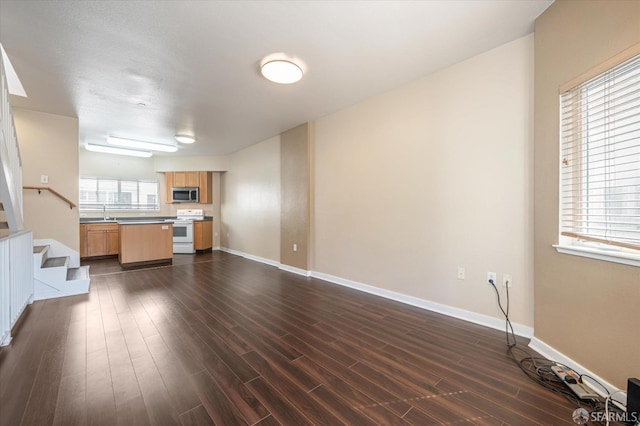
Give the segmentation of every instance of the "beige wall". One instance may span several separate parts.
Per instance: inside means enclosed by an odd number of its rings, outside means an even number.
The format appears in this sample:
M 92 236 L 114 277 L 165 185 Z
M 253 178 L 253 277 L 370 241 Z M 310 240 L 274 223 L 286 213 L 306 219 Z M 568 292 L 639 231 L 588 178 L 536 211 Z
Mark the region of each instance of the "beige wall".
M 13 112 L 23 165 L 23 186 L 48 186 L 59 192 L 77 205 L 78 199 L 78 119 L 17 108 L 13 108 Z M 70 209 L 68 204 L 46 191 L 40 194 L 33 190 L 24 190 L 24 217 L 25 229 L 32 229 L 34 239 L 54 239 L 75 250 L 79 250 L 78 208 Z M 49 175 L 49 184 L 40 184 L 40 175 Z
M 309 270 L 310 198 L 310 144 L 309 137 L 310 125 L 306 123 L 281 133 L 281 246 L 280 263 L 304 270 Z
M 190 156 L 190 157 L 170 155 L 156 156 L 152 157 L 154 168 L 157 172 L 172 171 L 210 171 L 219 172 L 226 171 L 227 169 L 228 156 Z
M 535 288 L 535 333 L 536 337 L 616 386 L 625 390 L 627 377 L 640 377 L 640 312 L 638 305 L 640 298 L 640 268 L 556 253 L 552 245 L 558 243 L 559 131 L 559 86 L 635 43 L 640 42 L 640 1 L 557 1 L 537 19 L 535 29 Z
M 221 175 L 221 207 L 222 213 L 221 246 L 276 262 L 280 260 L 280 139 L 279 136 L 267 140 L 235 153 L 228 157 L 227 171 Z
M 315 122 L 315 270 L 320 272 L 485 315 L 501 318 L 496 304 L 494 291 L 486 284 L 486 271 L 513 274 L 511 309 L 513 322 L 533 327 L 532 220 L 532 106 L 533 36 L 527 36 Z M 466 281 L 457 280 L 457 266 L 466 267 Z
M 144 158 L 87 151 L 84 147 L 80 147 L 79 152 L 79 170 L 80 176 L 88 176 L 105 178 L 138 179 L 144 179 L 155 180 L 159 179 L 159 174 L 155 171 L 153 157 L 149 158 Z

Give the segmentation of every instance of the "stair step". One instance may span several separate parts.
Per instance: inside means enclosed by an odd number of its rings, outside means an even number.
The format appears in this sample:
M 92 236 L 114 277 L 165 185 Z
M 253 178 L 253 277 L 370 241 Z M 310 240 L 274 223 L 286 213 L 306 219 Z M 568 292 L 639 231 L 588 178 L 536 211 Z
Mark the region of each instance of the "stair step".
M 87 279 L 89 278 L 89 274 L 88 272 L 89 268 L 85 266 L 80 266 L 82 267 L 74 268 L 69 268 L 67 272 L 67 281 L 78 280 L 83 279 Z
M 68 258 L 69 257 L 53 257 L 47 259 L 42 266 L 44 268 L 58 267 L 65 266 L 67 262 Z
M 50 246 L 44 245 L 40 245 L 38 246 L 34 246 L 33 249 L 33 254 L 36 254 L 41 253 L 49 247 Z

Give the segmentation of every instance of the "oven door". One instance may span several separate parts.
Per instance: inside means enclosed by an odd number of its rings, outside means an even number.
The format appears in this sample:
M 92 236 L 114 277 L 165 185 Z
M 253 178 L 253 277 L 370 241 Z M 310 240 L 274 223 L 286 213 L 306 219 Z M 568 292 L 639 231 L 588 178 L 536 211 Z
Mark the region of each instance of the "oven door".
M 173 243 L 193 243 L 193 222 L 181 221 L 175 221 L 173 227 Z

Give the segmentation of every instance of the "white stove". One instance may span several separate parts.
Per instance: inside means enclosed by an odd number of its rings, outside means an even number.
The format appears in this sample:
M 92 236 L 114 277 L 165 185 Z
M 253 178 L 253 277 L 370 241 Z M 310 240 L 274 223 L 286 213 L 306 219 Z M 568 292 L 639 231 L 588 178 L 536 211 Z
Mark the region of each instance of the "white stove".
M 193 231 L 193 221 L 205 219 L 203 209 L 178 209 L 176 219 L 167 219 L 168 222 L 173 222 L 173 253 L 181 253 L 186 254 L 195 253 Z

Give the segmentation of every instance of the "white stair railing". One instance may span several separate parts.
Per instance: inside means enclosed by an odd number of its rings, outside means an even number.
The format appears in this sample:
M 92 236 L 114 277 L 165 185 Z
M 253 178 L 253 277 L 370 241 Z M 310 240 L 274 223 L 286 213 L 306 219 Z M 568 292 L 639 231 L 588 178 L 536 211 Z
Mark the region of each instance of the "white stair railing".
M 10 102 L 10 98 L 3 61 L 0 59 L 0 201 L 3 205 L 4 220 L 8 223 L 10 235 L 0 239 L 0 345 L 8 345 L 11 339 L 11 330 L 28 304 L 32 302 L 34 293 L 33 262 L 33 242 L 32 231 L 23 231 L 22 166 Z
M 17 138 L 11 108 L 9 91 L 3 61 L 0 59 L 0 200 L 3 204 L 5 217 L 11 233 L 23 230 L 23 207 L 22 184 L 22 167 Z
M 8 345 L 11 340 L 11 330 L 28 304 L 33 301 L 34 288 L 33 269 L 33 240 L 31 231 L 22 231 L 0 239 L 0 346 Z

